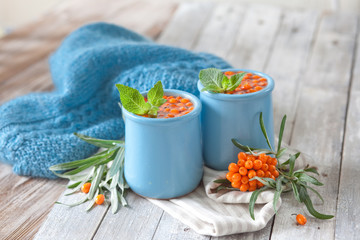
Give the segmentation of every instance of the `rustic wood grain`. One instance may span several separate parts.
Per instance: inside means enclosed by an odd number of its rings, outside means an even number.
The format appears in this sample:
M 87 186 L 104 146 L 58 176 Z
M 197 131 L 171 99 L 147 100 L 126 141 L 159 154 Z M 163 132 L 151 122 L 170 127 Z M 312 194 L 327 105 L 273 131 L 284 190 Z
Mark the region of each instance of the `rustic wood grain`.
M 236 36 L 235 34 L 236 41 L 231 50 L 225 58 L 234 66 L 238 66 L 245 69 L 250 69 L 262 71 L 271 53 L 271 50 L 279 28 L 282 15 L 282 10 L 274 7 L 261 5 L 250 5 L 245 14 L 240 30 Z
M 243 5 L 223 4 L 218 4 L 215 9 L 201 31 L 195 45 L 193 47 L 194 50 L 201 52 L 206 52 L 214 54 L 225 59 L 227 58 L 227 54 L 231 51 L 235 43 L 236 39 L 236 35 L 241 27 L 247 7 Z
M 158 43 L 163 44 L 168 44 L 173 45 L 179 47 L 190 49 L 194 45 L 198 35 L 204 25 L 212 12 L 215 4 L 209 3 L 185 3 L 181 4 L 166 28 L 162 33 L 158 40 Z
M 93 239 L 99 240 L 102 239 L 134 239 L 143 240 L 148 239 L 152 239 L 154 233 L 163 214 L 163 210 L 154 205 L 147 200 L 134 194 L 135 193 L 130 192 L 126 199 L 129 203 L 129 207 L 122 207 L 117 214 L 112 214 L 110 210 L 108 211 L 97 232 Z
M 336 225 L 335 238 L 341 240 L 356 239 L 360 236 L 358 234 L 360 231 L 360 226 L 357 219 L 360 215 L 360 209 L 358 205 L 360 201 L 360 195 L 358 178 L 360 166 L 360 152 L 359 148 L 360 138 L 360 131 L 359 133 L 360 125 L 360 82 L 358 78 L 360 71 L 360 36 L 358 35 L 356 60 L 354 70 L 352 73 L 352 84 L 350 90 L 350 95 L 349 104 L 347 112 L 345 136 L 342 159 L 341 171 L 336 216 Z
M 326 185 L 317 188 L 325 200 L 324 206 L 312 193 L 314 206 L 318 211 L 334 215 L 336 211 L 340 164 L 347 100 L 355 43 L 355 37 L 357 26 L 357 18 L 352 15 L 325 14 L 322 19 L 310 60 L 305 72 L 297 111 L 293 134 L 291 140 L 292 145 L 312 155 L 315 159 L 310 164 L 318 166 L 321 175 L 318 179 Z M 291 197 L 284 196 L 283 201 L 283 206 L 276 217 L 272 232 L 271 239 L 287 239 L 291 236 L 299 236 L 303 239 L 334 239 L 335 233 L 335 219 L 325 220 L 316 219 L 307 214 L 304 206 L 300 205 Z M 304 226 L 297 226 L 292 213 L 302 213 L 308 217 L 308 223 Z

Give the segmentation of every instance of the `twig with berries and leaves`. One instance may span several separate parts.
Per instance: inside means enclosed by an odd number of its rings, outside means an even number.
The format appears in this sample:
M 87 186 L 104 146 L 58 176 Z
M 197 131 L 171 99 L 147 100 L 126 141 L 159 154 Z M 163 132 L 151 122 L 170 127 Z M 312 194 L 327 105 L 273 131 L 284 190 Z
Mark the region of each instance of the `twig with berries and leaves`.
M 318 186 L 324 185 L 313 176 L 308 174 L 314 174 L 319 175 L 319 174 L 316 168 L 307 166 L 303 169 L 295 170 L 295 161 L 300 157 L 300 152 L 293 154 L 289 154 L 289 158 L 285 162 L 281 163 L 280 158 L 288 149 L 282 146 L 282 139 L 286 121 L 286 115 L 283 117 L 280 128 L 277 150 L 275 152 L 270 143 L 270 141 L 264 125 L 262 113 L 260 113 L 259 121 L 262 132 L 270 149 L 261 149 L 253 148 L 241 144 L 236 139 L 232 139 L 232 143 L 241 150 L 255 157 L 266 154 L 270 159 L 272 155 L 277 159 L 276 170 L 279 174 L 276 178 L 254 176 L 250 176 L 248 182 L 257 181 L 261 183 L 261 188 L 253 191 L 249 203 L 249 211 L 251 216 L 255 221 L 254 210 L 255 203 L 261 192 L 271 189 L 275 190 L 273 201 L 273 205 L 275 213 L 277 212 L 276 205 L 282 193 L 292 191 L 296 200 L 300 203 L 304 203 L 310 214 L 319 219 L 330 219 L 334 216 L 320 213 L 315 210 L 308 192 L 309 190 L 316 194 L 323 203 L 324 201 L 322 197 L 313 187 L 309 186 L 311 184 Z M 218 179 L 213 182 L 221 184 L 216 188 L 211 191 L 216 192 L 222 190 L 239 190 L 239 188 L 232 187 L 231 182 L 227 179 Z

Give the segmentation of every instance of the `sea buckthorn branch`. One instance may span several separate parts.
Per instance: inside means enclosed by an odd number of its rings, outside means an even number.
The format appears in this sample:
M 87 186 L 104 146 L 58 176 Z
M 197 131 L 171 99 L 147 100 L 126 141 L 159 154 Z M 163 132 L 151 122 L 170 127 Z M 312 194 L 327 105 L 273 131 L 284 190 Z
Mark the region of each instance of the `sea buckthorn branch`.
M 98 147 L 105 148 L 105 150 L 94 155 L 86 159 L 78 160 L 71 162 L 51 166 L 50 169 L 53 173 L 59 177 L 68 179 L 74 182 L 67 185 L 67 188 L 72 190 L 64 196 L 67 196 L 81 191 L 86 194 L 80 201 L 72 204 L 68 204 L 57 202 L 55 203 L 66 205 L 70 207 L 79 205 L 89 201 L 90 202 L 86 210 L 89 211 L 96 204 L 101 204 L 106 203 L 110 195 L 110 201 L 112 208 L 112 212 L 115 213 L 119 210 L 120 203 L 123 207 L 127 205 L 125 197 L 129 188 L 124 177 L 124 141 L 116 140 L 107 140 L 92 138 L 81 134 L 73 133 L 79 138 L 89 143 Z
M 276 153 L 272 148 L 263 122 L 262 113 L 260 113 L 259 123 L 263 134 L 270 149 L 258 149 L 243 145 L 235 139 L 231 139 L 234 145 L 243 151 L 238 154 L 239 159 L 238 164 L 232 163 L 229 166 L 229 172 L 225 179 L 218 179 L 213 182 L 221 184 L 211 192 L 217 192 L 221 190 L 253 191 L 249 203 L 249 209 L 250 215 L 255 221 L 254 210 L 254 205 L 260 193 L 266 190 L 274 189 L 273 207 L 276 214 L 277 212 L 276 205 L 282 193 L 285 192 L 293 191 L 294 197 L 299 203 L 304 203 L 310 214 L 319 219 L 330 219 L 334 216 L 319 213 L 314 209 L 311 198 L 308 193 L 308 189 L 317 195 L 322 202 L 324 201 L 320 194 L 313 188 L 308 185 L 311 184 L 317 186 L 324 185 L 309 173 L 319 175 L 317 169 L 308 165 L 304 169 L 295 170 L 295 165 L 296 161 L 300 155 L 300 151 L 294 154 L 289 154 L 289 158 L 284 162 L 280 164 L 279 158 L 285 153 L 287 149 L 282 147 L 282 139 L 286 121 L 286 114 L 282 119 L 280 128 L 278 145 Z M 272 165 L 272 171 L 273 175 L 263 176 L 264 170 Z M 251 186 L 257 186 L 257 189 L 242 186 L 248 183 L 257 182 Z M 254 173 L 254 169 L 258 169 L 263 164 L 266 168 L 262 168 Z M 244 165 L 243 159 L 245 155 L 247 159 Z M 240 186 L 237 182 L 238 178 L 241 179 Z M 238 177 L 237 170 L 243 177 Z M 263 160 L 260 165 L 259 160 Z M 276 156 L 273 158 L 269 155 Z M 268 165 L 270 160 L 270 165 Z M 249 174 L 253 171 L 251 175 Z

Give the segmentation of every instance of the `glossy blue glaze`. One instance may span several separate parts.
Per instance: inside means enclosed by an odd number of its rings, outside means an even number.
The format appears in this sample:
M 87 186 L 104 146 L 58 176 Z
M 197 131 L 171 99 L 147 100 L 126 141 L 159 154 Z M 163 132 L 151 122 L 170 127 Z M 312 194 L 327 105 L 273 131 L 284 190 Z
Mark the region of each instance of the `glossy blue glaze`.
M 201 93 L 202 85 L 198 80 L 198 88 L 200 92 L 200 98 L 203 108 L 201 116 L 203 139 L 203 156 L 205 161 L 205 165 L 216 170 L 226 170 L 230 162 L 237 162 L 237 155 L 240 150 L 232 144 L 231 139 L 236 138 L 242 144 L 257 148 L 268 148 L 266 141 L 261 131 L 259 120 L 260 112 L 263 112 L 263 117 L 265 126 L 272 146 L 274 146 L 273 113 L 272 98 L 271 94 L 274 87 L 274 82 L 271 77 L 263 73 L 256 71 L 244 69 L 225 69 L 222 71 L 243 71 L 252 73 L 263 77 L 267 79 L 268 85 L 262 90 L 257 92 L 240 95 L 213 93 L 205 91 Z
M 186 115 L 178 117 L 166 119 L 147 118 L 133 114 L 122 108 L 124 119 L 125 117 L 125 178 L 131 189 L 138 194 L 146 197 L 164 199 L 178 197 L 186 194 L 194 190 L 201 181 L 203 173 L 203 164 L 201 144 L 201 138 L 200 115 L 202 106 L 198 98 L 191 94 L 177 90 L 164 90 L 165 95 L 180 96 L 188 98 L 194 105 L 194 110 Z

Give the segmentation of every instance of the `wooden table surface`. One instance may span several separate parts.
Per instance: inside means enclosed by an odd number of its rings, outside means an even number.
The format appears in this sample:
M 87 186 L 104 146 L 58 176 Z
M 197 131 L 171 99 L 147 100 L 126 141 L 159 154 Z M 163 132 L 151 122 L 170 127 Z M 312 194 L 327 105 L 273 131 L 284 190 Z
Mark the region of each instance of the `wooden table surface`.
M 0 40 L 0 103 L 33 91 L 51 91 L 53 87 L 47 62 L 49 54 L 57 48 L 64 37 L 75 29 L 86 23 L 98 21 L 105 21 L 122 25 L 147 36 L 159 43 L 177 46 L 197 51 L 206 51 L 222 57 L 236 67 L 258 70 L 270 74 L 275 80 L 276 85 L 273 95 L 275 129 L 276 133 L 282 116 L 287 113 L 288 121 L 284 141 L 313 156 L 321 174 L 320 179 L 326 185 L 318 188 L 325 199 L 325 205 L 313 197 L 316 208 L 322 212 L 335 215 L 333 220 L 318 220 L 308 216 L 307 226 L 297 226 L 291 213 L 306 213 L 305 208 L 294 200 L 290 194 L 284 195 L 282 207 L 276 216 L 261 231 L 224 237 L 220 239 L 296 239 L 359 239 L 360 226 L 357 220 L 359 215 L 360 185 L 357 179 L 360 167 L 360 75 L 359 19 L 356 15 L 293 9 L 285 9 L 269 6 L 202 2 L 194 3 L 152 2 L 148 1 L 80 0 L 72 3 L 66 2 L 43 17 L 19 29 Z M 53 204 L 59 197 L 63 199 L 62 193 L 67 182 L 62 180 L 35 179 L 13 175 L 11 166 L 0 163 L 0 239 L 31 239 L 36 235 L 35 239 L 219 239 L 213 237 L 199 235 L 148 201 L 133 194 L 128 195 L 129 208 L 123 208 L 114 216 L 106 205 L 97 207 L 89 213 L 84 212 L 83 206 L 71 209 Z

